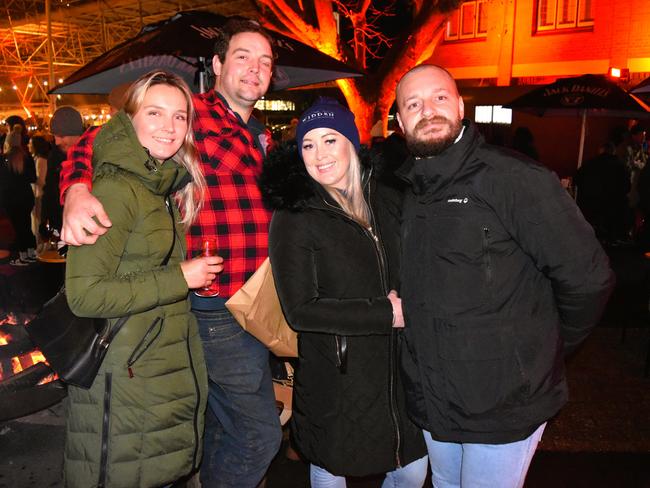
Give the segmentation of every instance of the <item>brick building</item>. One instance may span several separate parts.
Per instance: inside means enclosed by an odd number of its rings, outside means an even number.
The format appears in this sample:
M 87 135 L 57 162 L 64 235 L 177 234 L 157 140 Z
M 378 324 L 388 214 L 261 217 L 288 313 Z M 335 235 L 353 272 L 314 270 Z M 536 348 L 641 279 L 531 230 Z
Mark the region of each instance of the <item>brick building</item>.
M 612 67 L 629 70 L 629 81 L 625 70 L 619 82 L 625 88 L 632 87 L 650 75 L 650 0 L 463 0 L 460 6 L 450 17 L 445 34 L 430 61 L 447 68 L 457 80 L 466 103 L 466 115 L 473 119 L 476 105 L 497 105 L 504 104 L 529 90 L 534 85 L 549 83 L 560 77 L 588 74 L 607 74 Z M 576 118 L 556 117 L 540 117 L 514 112 L 511 126 L 484 125 L 482 129 L 488 138 L 508 144 L 515 127 L 526 126 L 533 132 L 541 161 L 562 176 L 571 176 L 575 171 L 578 149 L 580 121 Z M 588 120 L 585 159 L 596 154 L 599 145 L 607 140 L 613 126 L 631 124 L 625 119 L 593 117 Z

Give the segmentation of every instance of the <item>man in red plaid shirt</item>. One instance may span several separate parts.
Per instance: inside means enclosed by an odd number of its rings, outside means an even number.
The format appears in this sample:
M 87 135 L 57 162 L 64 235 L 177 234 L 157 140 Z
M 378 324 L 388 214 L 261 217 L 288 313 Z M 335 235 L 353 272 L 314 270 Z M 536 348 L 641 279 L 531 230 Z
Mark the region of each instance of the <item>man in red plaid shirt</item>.
M 271 37 L 254 22 L 229 21 L 216 41 L 213 67 L 216 78 L 214 89 L 194 97 L 196 113 L 194 132 L 208 188 L 208 195 L 197 219 L 192 225 L 187 236 L 189 256 L 200 256 L 202 240 L 207 237 L 216 237 L 219 253 L 224 260 L 224 270 L 215 279 L 219 287 L 219 296 L 205 298 L 191 293 L 192 308 L 197 318 L 204 347 L 210 382 L 203 461 L 200 474 L 202 486 L 252 488 L 258 485 L 280 444 L 281 430 L 276 409 L 268 360 L 268 349 L 242 329 L 225 307 L 225 301 L 240 288 L 268 255 L 267 239 L 270 214 L 263 206 L 256 179 L 261 169 L 263 156 L 271 139 L 268 130 L 251 115 L 255 102 L 264 95 L 270 84 L 274 59 Z M 61 192 L 65 199 L 62 239 L 72 245 L 91 244 L 109 229 L 111 223 L 100 204 L 89 192 L 92 177 L 91 156 L 96 130 L 87 132 L 77 146 L 71 150 L 61 172 Z

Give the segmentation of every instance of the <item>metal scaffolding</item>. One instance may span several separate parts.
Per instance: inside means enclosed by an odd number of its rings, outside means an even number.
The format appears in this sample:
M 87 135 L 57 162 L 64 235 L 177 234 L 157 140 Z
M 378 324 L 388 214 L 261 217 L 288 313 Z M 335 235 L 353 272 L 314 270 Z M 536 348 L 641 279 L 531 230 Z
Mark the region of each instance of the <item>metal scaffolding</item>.
M 226 15 L 241 15 L 255 17 L 257 11 L 253 0 L 31 0 L 4 0 L 0 6 L 0 111 L 19 107 L 28 115 L 35 110 L 43 110 L 53 107 L 53 102 L 47 94 L 48 88 L 74 71 L 114 46 L 137 34 L 144 25 L 165 19 L 182 10 L 204 10 Z

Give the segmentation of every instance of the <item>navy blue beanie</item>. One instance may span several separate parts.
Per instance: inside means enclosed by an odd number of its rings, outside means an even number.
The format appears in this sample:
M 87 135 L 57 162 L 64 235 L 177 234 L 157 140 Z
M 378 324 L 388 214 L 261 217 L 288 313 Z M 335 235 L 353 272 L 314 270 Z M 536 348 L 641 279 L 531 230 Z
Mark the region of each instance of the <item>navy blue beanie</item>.
M 314 104 L 301 115 L 296 130 L 296 139 L 300 153 L 302 146 L 302 142 L 305 135 L 313 129 L 322 128 L 328 128 L 336 130 L 348 139 L 354 146 L 357 152 L 360 150 L 360 139 L 358 130 L 356 126 L 354 114 L 334 99 L 326 97 L 319 97 Z

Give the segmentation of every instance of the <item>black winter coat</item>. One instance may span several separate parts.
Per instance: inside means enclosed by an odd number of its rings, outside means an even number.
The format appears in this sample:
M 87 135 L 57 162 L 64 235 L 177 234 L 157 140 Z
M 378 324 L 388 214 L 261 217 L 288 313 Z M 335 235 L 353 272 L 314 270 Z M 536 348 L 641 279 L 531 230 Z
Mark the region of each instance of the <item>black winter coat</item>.
M 402 231 L 402 296 L 407 326 L 404 333 L 409 351 L 402 356 L 408 387 L 409 412 L 415 421 L 442 442 L 509 443 L 528 437 L 539 425 L 555 415 L 568 398 L 562 357 L 577 347 L 597 323 L 614 282 L 607 257 L 570 196 L 551 172 L 525 157 L 486 144 L 473 124 L 467 124 L 462 138 L 438 156 L 412 161 L 405 174 L 414 187 L 405 196 Z
M 367 177 L 364 186 L 374 219 L 373 229 L 367 229 L 347 216 L 321 186 L 309 177 L 294 145 L 277 149 L 267 159 L 260 182 L 265 203 L 275 210 L 269 232 L 270 257 L 277 289 L 288 322 L 299 334 L 299 360 L 295 370 L 292 424 L 293 439 L 298 450 L 307 460 L 337 475 L 361 476 L 391 471 L 426 454 L 421 431 L 407 419 L 402 385 L 397 375 L 398 330 L 392 328 L 392 307 L 386 296 L 391 288 L 396 288 L 398 272 L 400 199 L 397 193 Z

